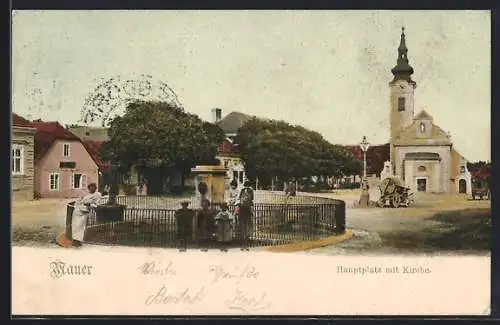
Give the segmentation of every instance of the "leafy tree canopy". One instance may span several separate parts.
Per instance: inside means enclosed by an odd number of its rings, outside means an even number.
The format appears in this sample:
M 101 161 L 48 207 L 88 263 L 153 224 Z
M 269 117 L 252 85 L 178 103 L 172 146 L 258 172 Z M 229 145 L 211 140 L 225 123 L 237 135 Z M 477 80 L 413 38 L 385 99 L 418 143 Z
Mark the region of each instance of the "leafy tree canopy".
M 218 146 L 225 138 L 223 131 L 216 125 L 203 121 L 196 115 L 188 113 L 181 108 L 166 102 L 156 101 L 136 101 L 127 105 L 125 114 L 114 118 L 109 125 L 109 131 L 110 140 L 102 145 L 101 156 L 105 159 L 126 168 L 133 164 L 146 167 L 168 169 L 176 169 L 184 173 L 189 172 L 190 168 L 197 164 L 213 164 Z
M 312 131 L 300 126 L 291 125 L 283 121 L 267 120 L 253 118 L 242 126 L 238 131 L 235 141 L 238 145 L 248 174 L 251 178 L 258 177 L 260 181 L 276 176 L 281 180 L 286 180 L 290 178 L 295 178 L 315 176 L 338 176 L 348 174 L 359 173 L 361 169 L 360 161 L 351 153 L 340 146 L 334 145 L 325 140 L 318 132 Z

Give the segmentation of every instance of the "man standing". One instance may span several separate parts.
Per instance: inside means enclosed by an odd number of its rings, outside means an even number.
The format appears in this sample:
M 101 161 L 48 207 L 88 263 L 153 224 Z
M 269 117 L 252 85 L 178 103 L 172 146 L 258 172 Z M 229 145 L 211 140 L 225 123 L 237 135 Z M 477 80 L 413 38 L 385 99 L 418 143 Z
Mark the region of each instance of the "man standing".
M 175 216 L 177 227 L 177 233 L 178 247 L 180 251 L 186 251 L 188 242 L 192 234 L 193 214 L 193 210 L 188 208 L 189 202 L 184 200 L 181 204 L 182 208 L 175 212 Z
M 79 247 L 83 239 L 86 227 L 87 220 L 91 210 L 91 208 L 95 208 L 98 204 L 101 194 L 97 190 L 97 186 L 94 182 L 88 185 L 88 189 L 89 193 L 81 198 L 75 202 L 75 208 L 72 220 L 72 233 L 73 245 Z
M 239 197 L 238 227 L 241 244 L 242 245 L 241 250 L 249 251 L 248 245 L 249 235 L 249 231 L 251 227 L 252 210 L 254 197 L 254 192 L 250 185 L 250 181 L 245 181 L 244 186 L 241 191 Z

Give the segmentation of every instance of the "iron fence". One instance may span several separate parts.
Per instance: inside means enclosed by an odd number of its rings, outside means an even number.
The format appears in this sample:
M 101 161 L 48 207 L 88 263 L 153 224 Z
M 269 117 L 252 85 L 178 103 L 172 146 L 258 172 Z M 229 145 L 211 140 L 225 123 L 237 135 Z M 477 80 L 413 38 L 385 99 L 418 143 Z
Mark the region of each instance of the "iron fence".
M 131 195 L 117 195 L 117 203 L 131 207 L 151 209 L 176 209 L 180 207 L 181 202 L 186 201 L 190 202 L 189 206 L 193 208 L 200 208 L 200 201 L 198 196 L 189 196 L 185 197 L 179 196 L 153 196 Z M 260 203 L 309 205 L 310 204 L 331 204 L 334 200 L 328 198 L 320 197 L 298 192 L 296 196 L 290 196 L 284 195 L 284 192 L 276 191 L 270 191 L 256 190 L 254 193 L 254 202 L 258 204 Z M 105 199 L 100 203 L 104 203 L 106 199 Z
M 341 233 L 345 231 L 345 205 L 344 201 L 323 198 L 307 197 L 294 197 L 290 200 L 282 195 L 277 199 L 278 203 L 253 203 L 250 226 L 247 236 L 249 246 L 262 246 L 277 245 L 318 239 L 330 236 L 335 233 Z M 85 241 L 90 243 L 156 247 L 178 247 L 180 226 L 176 219 L 176 213 L 181 202 L 187 199 L 167 200 L 163 197 L 133 196 L 118 197 L 118 203 L 126 205 L 122 220 L 109 222 L 100 222 L 93 210 L 88 219 L 85 237 Z M 188 247 L 198 247 L 198 232 L 197 217 L 201 210 L 193 199 L 193 208 L 189 209 L 190 217 L 190 233 L 187 244 Z M 224 245 L 233 246 L 240 246 L 243 238 L 238 231 L 240 222 L 234 207 L 229 206 L 229 211 L 236 216 L 233 228 L 233 239 Z M 219 204 L 213 204 L 210 208 L 214 215 L 219 209 Z M 212 246 L 217 246 L 215 240 Z

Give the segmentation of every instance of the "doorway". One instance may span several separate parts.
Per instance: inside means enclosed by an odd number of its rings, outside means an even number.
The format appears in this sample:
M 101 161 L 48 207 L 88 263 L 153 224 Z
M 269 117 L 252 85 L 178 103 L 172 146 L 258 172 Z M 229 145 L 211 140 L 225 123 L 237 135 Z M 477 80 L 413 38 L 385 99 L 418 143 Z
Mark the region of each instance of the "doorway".
M 417 191 L 422 192 L 427 192 L 427 178 L 418 178 L 416 179 Z
M 467 192 L 467 184 L 465 179 L 460 179 L 459 182 L 459 193 L 462 194 L 468 193 Z

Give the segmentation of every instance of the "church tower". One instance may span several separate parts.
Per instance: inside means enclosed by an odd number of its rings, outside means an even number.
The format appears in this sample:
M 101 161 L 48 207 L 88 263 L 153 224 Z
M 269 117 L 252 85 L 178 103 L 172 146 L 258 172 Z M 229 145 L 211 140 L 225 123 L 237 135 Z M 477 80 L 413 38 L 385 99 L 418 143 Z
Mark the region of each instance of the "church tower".
M 394 161 L 393 143 L 399 133 L 400 129 L 408 126 L 413 122 L 414 110 L 414 91 L 416 87 L 416 83 L 411 78 L 411 76 L 414 72 L 413 68 L 409 65 L 408 55 L 408 49 L 406 45 L 405 35 L 403 26 L 398 51 L 397 65 L 391 70 L 394 79 L 389 83 L 390 91 L 390 98 L 391 108 L 390 117 L 391 139 L 391 160 Z

